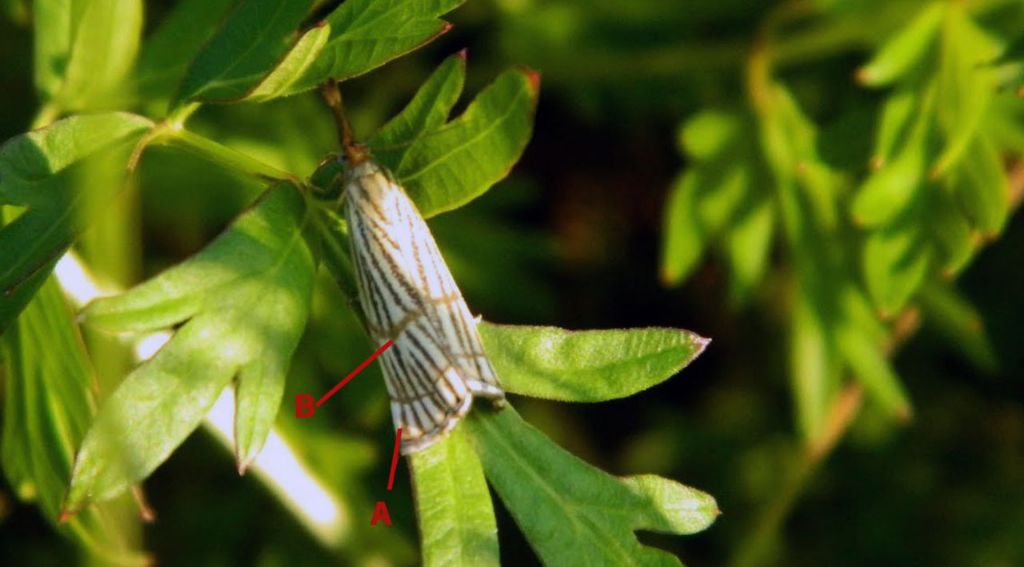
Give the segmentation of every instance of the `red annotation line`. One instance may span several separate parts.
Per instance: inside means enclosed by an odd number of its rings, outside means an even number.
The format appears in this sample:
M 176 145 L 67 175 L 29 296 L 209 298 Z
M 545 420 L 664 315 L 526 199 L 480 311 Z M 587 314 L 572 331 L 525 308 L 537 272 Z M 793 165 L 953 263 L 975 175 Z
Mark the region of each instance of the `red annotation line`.
M 385 351 L 393 345 L 393 340 L 388 340 L 369 357 L 358 366 L 328 392 L 315 402 L 315 406 L 319 407 L 353 378 L 363 370 L 379 356 Z M 393 464 L 392 471 L 395 468 Z
M 402 433 L 402 429 L 400 426 L 396 431 L 396 435 L 395 442 L 387 485 L 387 491 L 391 491 L 393 486 L 397 464 L 398 464 L 399 454 L 399 450 L 401 442 Z

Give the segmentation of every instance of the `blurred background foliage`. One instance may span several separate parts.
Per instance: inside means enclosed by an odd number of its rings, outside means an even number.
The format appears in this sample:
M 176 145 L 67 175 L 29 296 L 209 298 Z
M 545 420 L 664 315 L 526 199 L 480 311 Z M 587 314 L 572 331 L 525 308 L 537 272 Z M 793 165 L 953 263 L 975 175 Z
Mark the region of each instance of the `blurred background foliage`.
M 486 197 L 430 223 L 471 306 L 490 321 L 586 328 L 662 325 L 689 328 L 715 341 L 685 374 L 640 395 L 606 404 L 569 406 L 522 399 L 519 412 L 565 447 L 614 474 L 650 472 L 685 480 L 715 496 L 724 515 L 711 530 L 687 539 L 640 536 L 679 555 L 688 564 L 861 564 L 1018 565 L 1024 563 L 1024 367 L 1017 320 L 1024 312 L 1024 230 L 1016 213 L 1024 188 L 1024 1 L 806 0 L 771 2 L 648 0 L 472 0 L 448 16 L 455 29 L 425 48 L 345 85 L 355 129 L 365 136 L 395 112 L 441 59 L 468 47 L 470 93 L 511 63 L 528 64 L 545 75 L 533 139 L 512 175 Z M 229 452 L 201 430 L 145 484 L 159 521 L 144 528 L 144 546 L 165 564 L 321 564 L 332 556 L 255 477 L 237 478 Z M 134 191 L 123 194 L 117 206 L 141 213 L 141 223 L 87 233 L 78 249 L 111 280 L 126 285 L 179 261 L 208 243 L 261 187 L 173 149 L 157 148 L 145 156 Z M 383 487 L 391 427 L 377 369 L 349 385 L 325 419 L 303 422 L 301 434 L 284 412 L 278 424 L 317 471 L 331 471 L 331 487 L 348 510 L 369 510 Z M 312 93 L 267 103 L 203 107 L 189 123 L 197 132 L 287 169 L 309 173 L 336 144 L 329 115 Z M 325 276 L 316 289 L 310 327 L 293 363 L 286 394 L 325 390 L 372 349 L 335 286 Z M 24 132 L 40 112 L 33 88 L 31 10 L 23 0 L 4 0 L 0 36 L 0 140 Z M 57 537 L 38 509 L 19 503 L 9 483 L 0 490 L 0 557 L 24 559 L 20 564 L 66 564 L 78 555 L 71 540 Z M 416 561 L 415 521 L 407 482 L 398 482 L 391 503 L 393 530 L 369 530 L 360 516 L 339 549 L 350 564 L 409 564 Z M 511 566 L 536 562 L 506 513 L 498 507 L 503 560 Z M 145 32 L 149 38 L 174 4 L 146 2 Z M 99 367 L 124 358 L 89 336 Z

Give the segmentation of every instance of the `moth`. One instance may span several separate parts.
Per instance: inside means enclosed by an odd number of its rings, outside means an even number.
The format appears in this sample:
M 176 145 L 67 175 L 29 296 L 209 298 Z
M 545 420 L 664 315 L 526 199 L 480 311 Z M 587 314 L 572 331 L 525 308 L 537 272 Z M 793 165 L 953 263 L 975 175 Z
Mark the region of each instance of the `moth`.
M 408 454 L 424 449 L 445 437 L 469 411 L 475 397 L 486 398 L 499 408 L 504 405 L 505 396 L 493 367 L 484 352 L 477 324 L 451 274 L 426 223 L 409 197 L 388 171 L 368 157 L 360 156 L 358 160 L 351 160 L 343 178 L 343 194 L 360 301 L 371 336 L 379 345 L 391 339 L 394 343 L 380 357 L 395 427 L 402 429 L 402 454 Z

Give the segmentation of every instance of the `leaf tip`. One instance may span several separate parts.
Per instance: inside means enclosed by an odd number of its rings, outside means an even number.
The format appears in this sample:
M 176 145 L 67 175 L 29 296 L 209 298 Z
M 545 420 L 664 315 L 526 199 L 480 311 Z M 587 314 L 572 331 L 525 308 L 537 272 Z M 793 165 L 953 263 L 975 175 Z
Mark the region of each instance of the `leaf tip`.
M 675 270 L 665 267 L 660 270 L 659 275 L 659 279 L 662 286 L 667 288 L 670 287 L 675 287 L 679 282 L 679 277 Z
M 707 347 L 712 341 L 712 339 L 708 337 L 704 337 L 700 335 L 693 333 L 692 336 L 692 340 L 695 350 L 693 357 L 695 358 L 701 354 Z
M 237 469 L 239 476 L 245 476 L 249 467 L 252 463 L 255 458 L 251 457 L 244 459 L 240 457 L 237 461 Z
M 64 524 L 71 520 L 79 511 L 66 508 L 63 508 L 60 513 L 57 520 L 58 524 Z
M 454 55 L 458 58 L 464 63 L 467 61 L 468 57 L 468 48 L 464 48 L 460 50 Z
M 541 80 L 541 74 L 540 72 L 525 66 L 519 66 L 518 69 L 526 78 L 529 84 L 530 90 L 535 98 L 539 92 Z
M 857 69 L 854 73 L 854 81 L 863 86 L 870 86 L 872 80 L 871 71 L 869 67 L 865 66 Z

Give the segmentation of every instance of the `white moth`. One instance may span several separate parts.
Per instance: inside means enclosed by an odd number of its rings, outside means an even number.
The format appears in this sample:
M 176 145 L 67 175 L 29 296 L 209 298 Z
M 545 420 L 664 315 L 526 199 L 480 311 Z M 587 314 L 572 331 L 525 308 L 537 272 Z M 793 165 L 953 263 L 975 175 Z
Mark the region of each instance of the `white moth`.
M 402 428 L 402 454 L 408 454 L 423 449 L 442 439 L 468 412 L 475 396 L 490 399 L 499 408 L 504 402 L 504 395 L 492 365 L 484 353 L 481 339 L 474 320 L 425 222 L 413 203 L 387 170 L 365 157 L 347 170 L 344 179 L 344 196 L 347 201 L 346 213 L 361 305 L 372 336 L 380 345 L 391 339 L 394 344 L 382 354 L 380 359 L 391 402 L 392 417 L 396 428 Z

